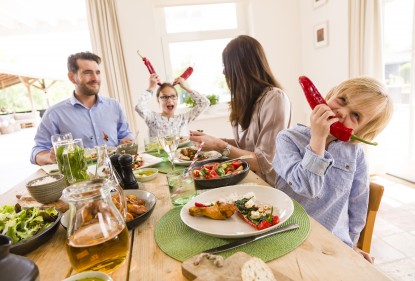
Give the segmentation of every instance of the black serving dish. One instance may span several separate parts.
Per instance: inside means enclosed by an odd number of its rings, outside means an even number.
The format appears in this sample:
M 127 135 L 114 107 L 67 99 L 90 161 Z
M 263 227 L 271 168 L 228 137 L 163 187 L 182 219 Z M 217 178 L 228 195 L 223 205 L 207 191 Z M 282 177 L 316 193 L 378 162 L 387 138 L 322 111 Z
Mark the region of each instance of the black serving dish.
M 34 250 L 52 238 L 52 237 L 58 228 L 62 215 L 59 211 L 58 216 L 54 223 L 46 229 L 45 229 L 41 232 L 27 239 L 17 242 L 19 243 L 13 244 L 10 248 L 10 252 L 14 254 L 20 255 L 24 255 Z
M 196 189 L 209 189 L 216 188 L 224 186 L 234 185 L 240 182 L 246 177 L 248 173 L 250 168 L 249 163 L 243 160 L 238 160 L 243 163 L 243 170 L 239 173 L 235 175 L 232 175 L 224 177 L 211 179 L 194 179 Z M 218 162 L 224 162 L 231 159 L 224 158 L 219 159 L 214 159 L 201 162 L 195 164 L 192 170 L 192 176 L 193 174 L 193 169 L 209 163 Z

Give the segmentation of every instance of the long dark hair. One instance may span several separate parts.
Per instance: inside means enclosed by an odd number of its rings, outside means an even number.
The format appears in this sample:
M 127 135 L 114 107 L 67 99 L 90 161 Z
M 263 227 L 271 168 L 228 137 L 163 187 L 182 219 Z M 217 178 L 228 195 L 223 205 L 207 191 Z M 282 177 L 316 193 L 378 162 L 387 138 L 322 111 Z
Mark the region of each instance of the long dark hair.
M 277 87 L 281 88 L 279 82 L 274 78 L 263 49 L 260 43 L 255 39 L 246 35 L 242 35 L 230 41 L 223 51 L 222 56 L 225 78 L 231 93 L 230 110 L 230 121 L 232 125 L 239 124 L 244 130 L 248 128 L 252 117 L 255 104 L 258 99 L 267 88 Z

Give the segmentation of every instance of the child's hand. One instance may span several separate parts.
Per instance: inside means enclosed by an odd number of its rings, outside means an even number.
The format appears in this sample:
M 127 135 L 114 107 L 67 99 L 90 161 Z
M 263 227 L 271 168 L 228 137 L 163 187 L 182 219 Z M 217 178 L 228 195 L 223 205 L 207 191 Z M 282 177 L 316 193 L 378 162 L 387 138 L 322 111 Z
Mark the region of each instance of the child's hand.
M 321 104 L 316 106 L 312 112 L 310 119 L 311 127 L 311 136 L 310 145 L 314 153 L 318 155 L 323 156 L 327 139 L 330 133 L 330 125 L 338 121 L 338 118 L 335 117 L 335 113 L 325 104 Z
M 184 78 L 180 77 L 176 78 L 173 82 L 173 85 L 179 84 L 182 89 L 189 93 L 193 92 L 192 91 L 189 87 L 188 84 Z
M 370 255 L 369 253 L 365 252 L 360 249 L 356 247 L 354 247 L 354 250 L 358 253 L 362 255 L 366 260 L 372 264 L 374 263 L 375 258 Z
M 154 90 L 156 87 L 159 82 L 160 84 L 160 80 L 158 74 L 154 73 L 150 75 L 149 80 L 149 90 L 155 91 Z

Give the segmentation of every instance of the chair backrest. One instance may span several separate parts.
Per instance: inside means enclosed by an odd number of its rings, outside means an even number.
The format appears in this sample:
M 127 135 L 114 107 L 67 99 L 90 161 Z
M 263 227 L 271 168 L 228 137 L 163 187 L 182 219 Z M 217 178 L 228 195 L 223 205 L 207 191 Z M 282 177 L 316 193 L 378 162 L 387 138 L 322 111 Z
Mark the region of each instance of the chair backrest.
M 383 194 L 384 190 L 384 186 L 371 182 L 370 183 L 370 190 L 368 208 L 366 223 L 365 227 L 363 229 L 360 234 L 359 240 L 357 244 L 357 247 L 366 252 L 369 253 L 371 244 L 373 231 L 376 217 L 381 201 Z

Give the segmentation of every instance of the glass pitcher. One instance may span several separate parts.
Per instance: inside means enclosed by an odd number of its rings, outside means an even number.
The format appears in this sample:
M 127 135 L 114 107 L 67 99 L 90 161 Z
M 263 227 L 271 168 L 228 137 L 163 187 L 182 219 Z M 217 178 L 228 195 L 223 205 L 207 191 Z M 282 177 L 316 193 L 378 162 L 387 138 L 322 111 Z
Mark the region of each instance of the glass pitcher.
M 111 190 L 115 190 L 119 191 L 111 180 L 103 179 L 93 179 L 68 186 L 63 192 L 63 198 L 69 205 L 69 221 L 67 231 L 67 252 L 71 263 L 74 269 L 79 272 L 88 270 L 99 271 L 110 273 L 123 264 L 127 257 L 129 249 L 129 240 L 127 227 L 123 216 L 116 207 L 117 202 L 113 203 L 120 198 L 125 207 L 125 197 L 118 192 L 117 199 L 112 198 Z
M 82 139 L 75 139 L 73 140 L 67 140 L 58 142 L 54 144 L 55 152 L 58 165 L 60 171 L 64 176 L 68 184 L 71 184 L 90 179 L 86 168 L 88 168 L 83 145 Z

